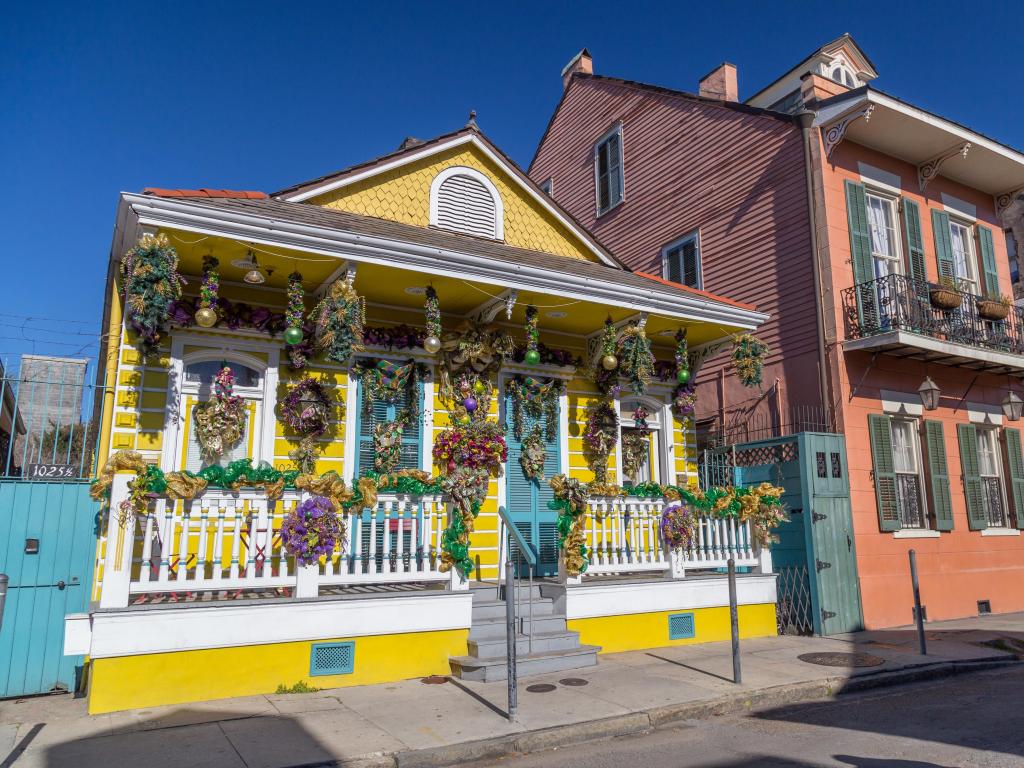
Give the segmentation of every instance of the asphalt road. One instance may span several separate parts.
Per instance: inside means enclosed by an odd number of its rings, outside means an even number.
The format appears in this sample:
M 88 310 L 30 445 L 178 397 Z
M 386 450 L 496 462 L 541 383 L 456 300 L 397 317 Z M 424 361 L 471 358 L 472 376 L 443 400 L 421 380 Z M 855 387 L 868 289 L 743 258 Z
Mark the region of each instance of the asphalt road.
M 834 766 L 865 768 L 962 768 L 988 766 L 1022 768 L 1024 764 L 1024 670 L 1018 668 L 975 673 L 841 697 L 837 700 L 693 722 L 643 735 L 596 742 L 487 763 L 504 768 L 735 768 Z

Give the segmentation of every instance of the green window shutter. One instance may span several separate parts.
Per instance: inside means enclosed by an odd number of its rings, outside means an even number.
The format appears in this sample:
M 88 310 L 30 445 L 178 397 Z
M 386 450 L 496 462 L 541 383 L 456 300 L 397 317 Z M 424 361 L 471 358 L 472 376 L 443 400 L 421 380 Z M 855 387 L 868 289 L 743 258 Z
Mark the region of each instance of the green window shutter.
M 892 451 L 891 421 L 888 416 L 877 414 L 870 414 L 868 419 L 873 461 L 874 473 L 880 530 L 884 532 L 900 530 L 901 526 L 901 518 Z
M 979 246 L 984 274 L 984 294 L 994 297 L 999 295 L 999 286 L 997 265 L 995 255 L 992 232 L 988 227 L 978 225 L 977 229 Z
M 927 281 L 922 233 L 920 219 L 919 206 L 913 201 L 907 198 L 903 198 L 902 203 L 905 234 L 907 246 L 909 273 L 914 280 Z
M 979 460 L 977 448 L 977 431 L 973 424 L 958 424 L 957 429 L 961 460 L 961 465 L 966 501 L 969 530 L 981 530 L 987 528 L 987 518 L 984 507 L 983 488 L 980 475 Z
M 928 420 L 924 422 L 925 438 L 929 471 L 932 506 L 935 517 L 936 529 L 940 531 L 953 531 L 953 517 L 943 425 L 940 421 Z
M 940 278 L 944 277 L 955 278 L 955 269 L 952 251 L 949 216 L 946 212 L 932 209 L 932 225 L 936 251 L 938 274 Z
M 1017 526 L 1020 529 L 1024 529 L 1024 454 L 1022 450 L 1020 430 L 1008 427 L 1004 429 L 1004 444 L 1006 455 L 1006 461 L 1011 490 L 1010 494 Z
M 871 253 L 870 238 L 864 186 L 847 180 L 845 183 L 849 233 L 855 286 L 859 286 L 856 292 L 858 308 L 861 324 L 876 328 L 879 323 L 879 317 L 876 293 L 873 285 L 868 285 L 875 279 L 873 259 Z

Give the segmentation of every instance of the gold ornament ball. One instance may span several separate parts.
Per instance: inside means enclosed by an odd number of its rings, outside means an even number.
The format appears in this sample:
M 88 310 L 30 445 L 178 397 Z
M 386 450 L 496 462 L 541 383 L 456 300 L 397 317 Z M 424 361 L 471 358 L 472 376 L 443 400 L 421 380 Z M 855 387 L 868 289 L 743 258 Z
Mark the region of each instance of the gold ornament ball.
M 612 354 L 608 354 L 603 356 L 601 362 L 604 369 L 609 371 L 613 370 L 617 367 L 618 363 L 616 356 Z
M 195 316 L 196 323 L 201 327 L 206 328 L 211 328 L 217 323 L 218 317 L 216 311 L 209 307 L 202 307 L 196 311 Z
M 423 344 L 425 351 L 431 354 L 435 354 L 441 349 L 441 342 L 438 337 L 431 335 L 426 337 Z

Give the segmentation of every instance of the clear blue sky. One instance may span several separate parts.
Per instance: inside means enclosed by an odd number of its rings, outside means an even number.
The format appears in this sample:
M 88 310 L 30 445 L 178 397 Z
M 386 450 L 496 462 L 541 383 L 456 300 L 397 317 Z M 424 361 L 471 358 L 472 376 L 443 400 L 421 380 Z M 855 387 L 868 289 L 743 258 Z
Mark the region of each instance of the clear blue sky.
M 273 190 L 393 150 L 407 134 L 427 138 L 460 127 L 473 107 L 483 130 L 524 167 L 561 93 L 559 70 L 582 46 L 591 48 L 596 72 L 695 91 L 698 78 L 725 59 L 738 65 L 741 98 L 747 97 L 819 46 L 848 30 L 881 71 L 877 87 L 1017 147 L 1024 147 L 1020 52 L 1024 4 L 975 2 L 789 3 L 506 2 L 502 3 L 302 2 L 50 3 L 24 1 L 6 7 L 0 19 L 0 225 L 4 299 L 0 304 L 0 357 L 12 360 L 26 350 L 47 353 L 96 355 L 104 279 L 118 191 L 154 186 Z M 25 321 L 27 316 L 77 322 Z

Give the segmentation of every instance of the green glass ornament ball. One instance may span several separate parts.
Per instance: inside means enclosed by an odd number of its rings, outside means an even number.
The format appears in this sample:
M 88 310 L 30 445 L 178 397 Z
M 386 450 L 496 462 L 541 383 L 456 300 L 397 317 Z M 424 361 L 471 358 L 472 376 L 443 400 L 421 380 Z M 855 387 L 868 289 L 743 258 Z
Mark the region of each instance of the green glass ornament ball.
M 540 360 L 540 355 L 538 351 L 534 349 L 531 349 L 526 351 L 525 358 L 525 362 L 529 365 L 535 365 L 539 364 Z
M 284 332 L 284 339 L 287 345 L 295 345 L 301 343 L 303 339 L 303 333 L 301 328 L 297 327 L 289 327 Z
M 689 382 L 691 377 L 690 371 L 686 368 L 681 368 L 677 373 L 677 381 L 681 384 L 685 384 Z

